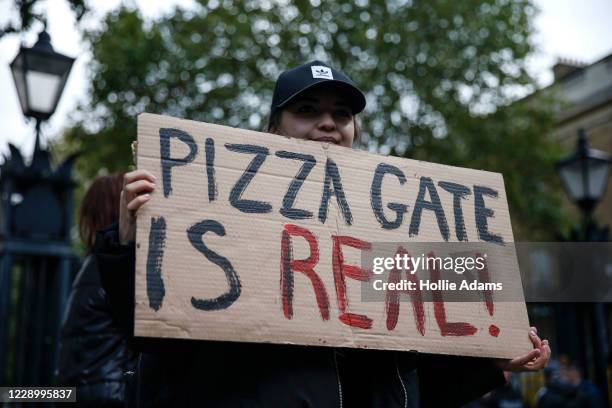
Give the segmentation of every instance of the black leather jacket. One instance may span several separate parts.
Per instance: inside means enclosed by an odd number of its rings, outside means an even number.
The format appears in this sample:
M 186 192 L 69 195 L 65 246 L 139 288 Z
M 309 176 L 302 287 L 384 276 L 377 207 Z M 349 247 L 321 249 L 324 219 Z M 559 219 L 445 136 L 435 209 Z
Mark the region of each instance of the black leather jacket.
M 505 383 L 502 371 L 490 359 L 431 355 L 402 352 L 262 344 L 141 338 L 132 337 L 134 347 L 142 352 L 137 374 L 136 406 L 275 407 L 336 407 L 449 407 L 460 406 Z M 95 254 L 99 263 L 102 282 L 107 292 L 115 318 L 128 336 L 133 336 L 134 286 L 134 246 L 119 246 L 117 225 L 98 233 Z
M 111 313 L 106 294 L 101 285 L 96 260 L 90 255 L 85 260 L 73 284 L 61 330 L 59 367 L 56 373 L 57 385 L 76 386 L 78 405 L 84 407 L 124 407 L 126 382 L 130 376 L 125 374 L 135 369 L 135 354 L 130 350 L 127 339 L 123 331 L 119 329 Z

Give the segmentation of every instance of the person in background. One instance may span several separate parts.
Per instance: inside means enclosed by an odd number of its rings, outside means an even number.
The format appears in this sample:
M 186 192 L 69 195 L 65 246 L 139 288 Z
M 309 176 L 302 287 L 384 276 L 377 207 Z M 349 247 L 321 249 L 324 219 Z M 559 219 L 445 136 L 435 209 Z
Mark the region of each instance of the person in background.
M 587 380 L 583 380 L 581 373 L 578 367 L 570 362 L 565 356 L 561 356 L 559 361 L 554 360 L 544 369 L 545 381 L 545 386 L 537 392 L 537 408 L 550 408 L 554 407 L 565 408 L 596 408 L 603 407 L 604 403 L 602 398 L 595 386 Z
M 61 328 L 59 369 L 55 372 L 58 385 L 69 386 L 76 386 L 77 404 L 82 407 L 123 407 L 125 399 L 126 383 L 135 367 L 135 355 L 131 350 L 126 338 L 114 323 L 106 293 L 101 284 L 97 263 L 92 253 L 97 231 L 119 220 L 119 206 L 124 174 L 119 173 L 99 177 L 94 181 L 82 200 L 79 216 L 79 232 L 88 254 L 74 281 Z
M 463 406 L 463 408 L 528 408 L 529 405 L 525 402 L 516 381 L 516 373 L 505 371 L 504 376 L 507 382 L 501 387 L 497 388 L 481 397 L 481 398 Z
M 586 398 L 590 407 L 595 408 L 604 408 L 605 404 L 602 394 L 595 384 L 588 379 L 583 377 L 582 372 L 579 366 L 573 363 L 569 363 L 565 371 L 565 377 L 567 378 L 568 382 L 578 387 L 579 392 Z

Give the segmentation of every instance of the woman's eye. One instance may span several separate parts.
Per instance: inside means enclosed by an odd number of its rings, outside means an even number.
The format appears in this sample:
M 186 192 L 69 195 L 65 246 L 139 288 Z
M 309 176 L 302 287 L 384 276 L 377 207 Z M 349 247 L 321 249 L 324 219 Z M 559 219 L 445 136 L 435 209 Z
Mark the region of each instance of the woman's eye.
M 352 117 L 352 113 L 348 110 L 342 109 L 336 111 L 336 115 L 337 115 L 341 117 L 348 118 Z
M 300 113 L 310 113 L 315 112 L 315 110 L 313 106 L 309 105 L 303 105 L 299 107 L 298 106 L 297 112 Z

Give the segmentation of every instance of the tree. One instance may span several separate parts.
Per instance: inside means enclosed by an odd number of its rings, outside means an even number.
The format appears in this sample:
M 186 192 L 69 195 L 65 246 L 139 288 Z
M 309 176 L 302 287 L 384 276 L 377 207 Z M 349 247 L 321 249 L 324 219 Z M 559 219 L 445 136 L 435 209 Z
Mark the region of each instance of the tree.
M 17 12 L 17 19 L 9 19 L 0 29 L 0 39 L 6 34 L 17 33 L 29 30 L 35 21 L 39 21 L 46 25 L 46 16 L 34 9 L 39 0 L 14 0 L 13 7 Z M 67 0 L 72 10 L 75 14 L 77 22 L 81 19 L 88 10 L 88 8 L 84 0 Z
M 76 125 L 66 132 L 60 150 L 82 150 L 86 157 L 77 168 L 86 179 L 102 170 L 124 170 L 131 162 L 130 144 L 136 135 L 135 115 L 144 111 L 258 130 L 263 130 L 275 79 L 282 70 L 316 58 L 326 61 L 346 71 L 367 93 L 368 106 L 362 117 L 362 145 L 373 151 L 418 159 L 504 172 L 516 232 L 523 238 L 549 238 L 563 217 L 558 209 L 559 191 L 552 165 L 559 153 L 547 136 L 554 122 L 549 103 L 511 103 L 518 94 L 534 91 L 534 82 L 526 70 L 526 58 L 534 51 L 530 39 L 535 8 L 529 0 L 489 0 L 470 2 L 387 0 L 360 0 L 353 2 L 308 0 L 220 1 L 200 1 L 196 10 L 179 9 L 155 21 L 145 21 L 136 10 L 124 7 L 107 15 L 101 27 L 86 33 L 92 52 L 90 101 L 79 109 Z

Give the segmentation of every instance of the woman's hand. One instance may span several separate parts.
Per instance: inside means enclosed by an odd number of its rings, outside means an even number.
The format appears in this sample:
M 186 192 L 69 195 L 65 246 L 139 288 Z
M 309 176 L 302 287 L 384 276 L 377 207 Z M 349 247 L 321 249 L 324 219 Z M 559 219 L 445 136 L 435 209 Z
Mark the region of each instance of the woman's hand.
M 509 360 L 497 360 L 497 364 L 502 370 L 511 372 L 530 371 L 537 371 L 543 368 L 547 365 L 550 358 L 551 351 L 548 340 L 542 340 L 538 337 L 536 327 L 531 327 L 529 334 L 530 339 L 533 343 L 534 349 L 525 355 Z
M 124 175 L 124 184 L 121 192 L 120 207 L 119 230 L 119 239 L 121 244 L 125 245 L 129 244 L 135 240 L 136 226 L 136 211 L 151 198 L 150 194 L 154 191 L 156 178 L 152 173 L 146 170 L 135 170 Z

